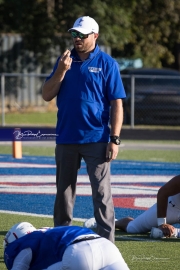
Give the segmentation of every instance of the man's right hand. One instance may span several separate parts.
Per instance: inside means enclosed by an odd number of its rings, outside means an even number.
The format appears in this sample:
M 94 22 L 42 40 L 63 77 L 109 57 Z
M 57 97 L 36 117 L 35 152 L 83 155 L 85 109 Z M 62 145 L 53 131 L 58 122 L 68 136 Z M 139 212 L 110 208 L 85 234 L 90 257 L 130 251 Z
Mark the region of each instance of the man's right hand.
M 42 96 L 45 101 L 50 101 L 55 97 L 56 97 L 60 89 L 61 84 L 67 71 L 68 70 L 70 69 L 72 61 L 72 58 L 70 58 L 70 51 L 68 50 L 66 50 L 62 55 L 60 59 L 59 58 L 58 66 L 53 76 L 47 81 L 46 81 L 42 87 Z
M 70 56 L 71 52 L 68 50 L 66 50 L 62 55 L 60 59 L 59 60 L 58 67 L 57 69 L 61 72 L 65 72 L 69 69 L 70 69 L 72 61 L 72 58 Z

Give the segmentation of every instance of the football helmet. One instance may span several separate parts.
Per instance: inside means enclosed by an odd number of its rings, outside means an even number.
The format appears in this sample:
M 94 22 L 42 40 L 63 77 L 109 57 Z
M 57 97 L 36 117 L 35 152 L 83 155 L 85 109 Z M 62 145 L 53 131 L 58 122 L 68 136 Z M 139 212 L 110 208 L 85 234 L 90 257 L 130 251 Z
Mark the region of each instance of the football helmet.
M 31 224 L 27 222 L 21 222 L 16 224 L 9 230 L 5 236 L 3 243 L 4 250 L 6 248 L 9 243 L 11 243 L 17 239 L 36 230 L 36 228 Z

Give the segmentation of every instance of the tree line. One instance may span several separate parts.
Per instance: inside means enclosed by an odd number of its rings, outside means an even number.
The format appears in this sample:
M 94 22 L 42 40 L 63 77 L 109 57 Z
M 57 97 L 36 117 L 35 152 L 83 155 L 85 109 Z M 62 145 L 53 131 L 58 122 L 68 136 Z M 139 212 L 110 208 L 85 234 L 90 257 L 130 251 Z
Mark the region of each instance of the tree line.
M 100 35 L 98 41 L 99 44 L 112 47 L 112 57 L 120 57 L 133 59 L 138 58 L 142 59 L 144 66 L 149 67 L 171 67 L 180 70 L 180 0 L 91 0 L 93 1 L 85 0 L 83 1 L 77 0 L 0 0 L 0 33 L 20 33 L 23 37 L 23 49 L 33 52 L 37 60 L 44 64 L 48 62 L 50 51 L 52 47 L 59 46 L 61 51 L 67 48 L 71 41 L 70 36 L 67 31 L 71 27 L 77 18 L 84 15 L 93 17 L 98 23 L 100 27 Z

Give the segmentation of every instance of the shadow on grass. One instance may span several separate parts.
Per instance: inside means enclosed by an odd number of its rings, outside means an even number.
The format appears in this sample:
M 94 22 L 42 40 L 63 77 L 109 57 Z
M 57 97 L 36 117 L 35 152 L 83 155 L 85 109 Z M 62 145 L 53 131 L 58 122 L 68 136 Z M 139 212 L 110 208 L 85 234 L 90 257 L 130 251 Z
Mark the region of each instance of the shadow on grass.
M 4 236 L 7 232 L 8 231 L 0 231 L 0 236 Z
M 166 242 L 179 242 L 180 240 L 177 238 L 166 238 L 156 239 L 150 238 L 150 233 L 144 234 L 129 234 L 120 230 L 116 230 L 115 233 L 115 241 L 138 241 L 153 242 L 157 242 L 161 241 Z

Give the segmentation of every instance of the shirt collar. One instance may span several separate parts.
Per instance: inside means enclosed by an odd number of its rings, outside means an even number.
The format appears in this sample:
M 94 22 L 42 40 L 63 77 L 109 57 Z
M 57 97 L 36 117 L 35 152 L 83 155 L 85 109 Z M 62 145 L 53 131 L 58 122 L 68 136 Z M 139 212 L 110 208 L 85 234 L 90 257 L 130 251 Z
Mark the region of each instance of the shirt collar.
M 90 51 L 89 57 L 84 61 L 94 58 L 100 51 L 100 49 L 98 45 L 96 43 L 96 45 L 93 51 L 91 53 Z M 71 56 L 70 56 L 73 60 L 80 61 L 81 61 L 81 60 L 78 55 L 75 49 L 73 48 L 71 51 Z

